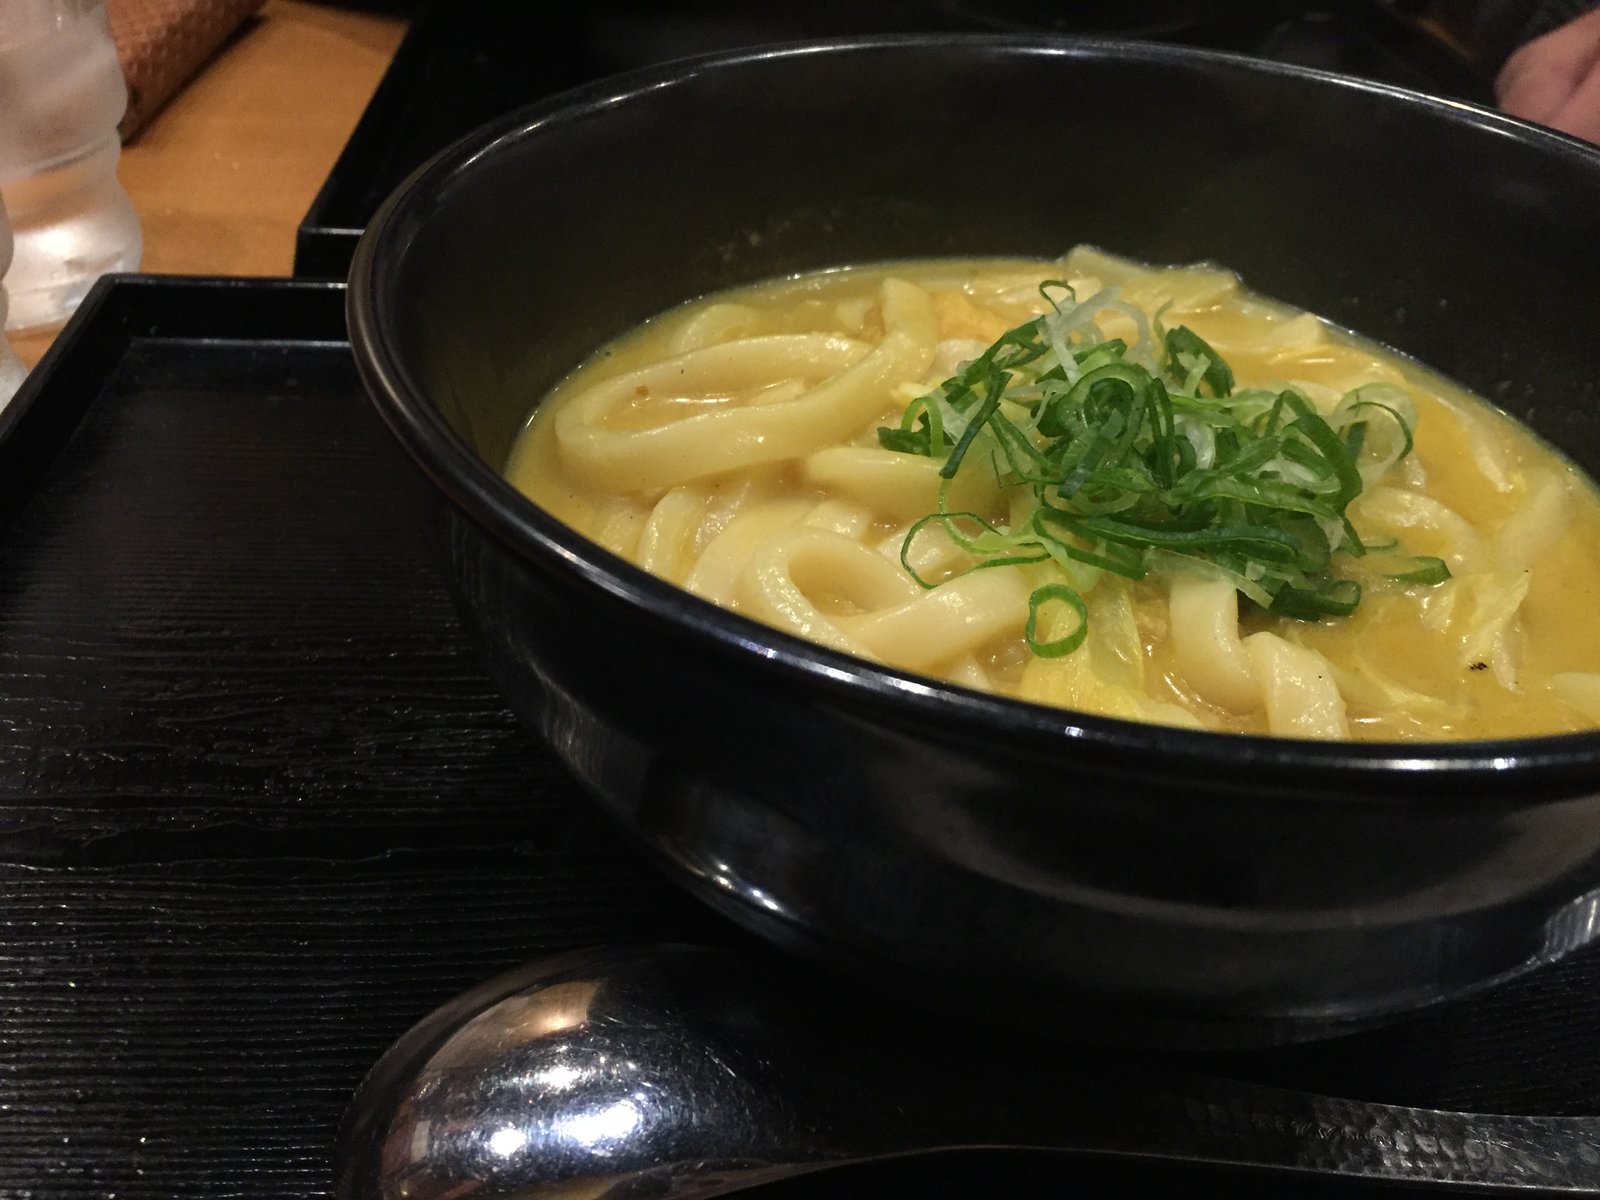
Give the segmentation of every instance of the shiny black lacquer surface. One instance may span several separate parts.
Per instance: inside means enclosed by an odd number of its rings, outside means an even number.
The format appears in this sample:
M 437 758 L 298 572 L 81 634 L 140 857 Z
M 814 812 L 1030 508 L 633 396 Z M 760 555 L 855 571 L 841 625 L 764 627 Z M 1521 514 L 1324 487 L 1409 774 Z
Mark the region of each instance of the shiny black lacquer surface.
M 516 726 L 463 634 L 425 535 L 430 497 L 364 401 L 343 336 L 341 287 L 144 279 L 103 286 L 0 421 L 0 1095 L 0 1196 L 41 1200 L 307 1200 L 328 1194 L 333 1130 L 355 1084 L 384 1046 L 435 1004 L 524 958 L 597 938 L 717 936 L 720 926 L 640 863 L 581 807 L 572 780 Z
M 674 887 L 610 830 L 568 772 L 516 724 L 468 643 L 428 544 L 429 491 L 370 409 L 344 344 L 341 290 L 290 284 L 167 280 L 116 281 L 89 304 L 5 419 L 0 445 L 0 1136 L 0 1191 L 47 1200 L 313 1200 L 331 1195 L 334 1130 L 361 1078 L 391 1043 L 441 1002 L 522 962 L 587 944 L 663 939 L 753 946 Z M 1594 948 L 1482 994 L 1352 1038 L 1244 1054 L 1184 1056 L 1189 1070 L 1400 1105 L 1535 1115 L 1593 1115 L 1600 1087 L 1600 957 Z M 974 1155 L 874 1167 L 773 1186 L 781 1197 L 1058 1197 L 1070 1186 L 1083 1194 L 1283 1196 L 1281 1184 L 1149 1164 Z M 1349 1187 L 1305 1182 L 1295 1196 L 1350 1196 Z M 1129 1056 L 1128 1072 L 1174 1067 Z
M 1600 312 L 1584 301 L 1600 271 L 1600 152 L 1479 109 L 1221 55 L 1110 43 L 888 39 L 706 60 L 612 80 L 502 123 L 437 158 L 376 221 L 357 256 L 350 305 L 358 357 L 383 414 L 451 505 L 454 575 L 502 689 L 606 807 L 702 898 L 768 938 L 880 977 L 898 975 L 954 1003 L 1096 1013 L 1112 1035 L 1256 1039 L 1303 1035 L 1424 1004 L 1559 955 L 1594 936 L 1591 892 L 1600 881 L 1600 739 L 1593 735 L 1456 748 L 1354 748 L 1192 734 L 1047 711 L 927 684 L 798 644 L 683 595 L 587 545 L 517 497 L 496 473 L 532 400 L 602 340 L 690 295 L 783 272 L 913 254 L 1056 253 L 1082 240 L 1152 261 L 1222 260 L 1255 287 L 1415 354 L 1502 403 L 1594 471 L 1598 457 Z M 1041 141 L 1097 149 L 1092 181 L 1027 169 Z M 953 186 L 951 174 L 1007 187 Z
M 691 7 L 638 0 L 603 0 L 567 8 L 489 0 L 437 0 L 419 5 L 406 39 L 298 230 L 294 274 L 310 278 L 344 278 L 361 231 L 394 187 L 432 155 L 483 123 L 559 91 L 616 73 L 695 54 L 812 38 L 891 33 L 1068 33 L 1151 38 L 1254 54 L 1264 58 L 1340 71 L 1466 100 L 1490 102 L 1494 61 L 1472 61 L 1425 32 L 1421 22 L 1385 0 L 1126 0 L 1114 5 L 1063 4 L 1056 0 L 770 0 L 755 6 L 735 0 L 699 0 Z

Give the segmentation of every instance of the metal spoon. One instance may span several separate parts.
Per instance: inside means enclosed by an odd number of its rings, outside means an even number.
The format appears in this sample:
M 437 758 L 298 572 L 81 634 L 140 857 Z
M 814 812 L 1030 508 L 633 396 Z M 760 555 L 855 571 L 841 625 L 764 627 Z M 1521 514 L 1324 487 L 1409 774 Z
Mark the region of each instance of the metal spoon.
M 749 954 L 674 946 L 593 949 L 536 963 L 472 990 L 425 1018 L 390 1049 L 359 1088 L 340 1136 L 336 1193 L 344 1200 L 472 1200 L 554 1197 L 704 1197 L 849 1163 L 960 1148 L 1028 1148 L 1262 1168 L 1370 1180 L 1555 1195 L 1600 1193 L 1600 1119 L 1484 1116 L 1373 1104 L 1128 1066 L 1128 1060 L 1040 1045 L 1022 1029 L 967 1028 L 791 973 Z

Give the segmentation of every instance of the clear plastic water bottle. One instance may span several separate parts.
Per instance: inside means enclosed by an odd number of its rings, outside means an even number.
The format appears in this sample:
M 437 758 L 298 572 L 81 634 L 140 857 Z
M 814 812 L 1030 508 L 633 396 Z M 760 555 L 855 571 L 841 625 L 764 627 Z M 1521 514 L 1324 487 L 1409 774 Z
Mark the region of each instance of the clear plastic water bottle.
M 15 242 L 14 258 L 4 281 L 11 302 L 7 330 L 50 327 L 64 321 L 102 273 L 137 269 L 143 244 L 138 218 L 115 173 L 121 149 L 117 126 L 126 108 L 127 92 L 102 0 L 0 0 L 0 195 L 9 211 Z
M 0 408 L 4 408 L 20 385 L 26 373 L 24 366 L 11 347 L 4 334 L 0 332 Z M 4 205 L 0 201 L 0 279 L 4 278 L 12 256 L 12 239 Z M 0 285 L 0 331 L 4 328 L 7 309 L 7 299 L 4 287 Z

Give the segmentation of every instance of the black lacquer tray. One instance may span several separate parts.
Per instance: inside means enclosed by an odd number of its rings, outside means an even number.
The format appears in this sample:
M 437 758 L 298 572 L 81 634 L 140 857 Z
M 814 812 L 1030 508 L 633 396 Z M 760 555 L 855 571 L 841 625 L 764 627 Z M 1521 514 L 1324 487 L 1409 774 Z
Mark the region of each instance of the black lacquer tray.
M 1125 0 L 1115 5 L 1090 5 L 1059 0 L 773 0 L 760 4 L 705 0 L 693 4 L 619 0 L 564 6 L 522 3 L 517 0 L 448 0 L 425 4 L 351 137 L 298 229 L 295 276 L 343 279 L 359 234 L 385 197 L 416 167 L 457 138 L 519 106 L 603 76 L 688 55 L 806 38 L 911 32 L 1072 34 L 1150 38 L 1241 53 L 1351 74 L 1474 102 L 1492 101 L 1488 70 L 1427 35 L 1391 0 L 1249 0 Z
M 741 937 L 667 883 L 589 811 L 573 783 L 504 710 L 463 635 L 430 548 L 428 491 L 363 399 L 343 333 L 342 289 L 318 283 L 118 278 L 102 283 L 0 421 L 0 1198 L 152 1200 L 231 1197 L 307 1200 L 328 1195 L 334 1128 L 356 1082 L 392 1039 L 444 999 L 519 960 L 575 945 L 648 939 L 727 942 Z M 1402 1104 L 1535 1114 L 1600 1113 L 1600 954 L 1593 953 L 1385 1029 L 1321 1045 L 1189 1061 L 1217 1073 Z M 790 1197 L 1150 1194 L 1286 1195 L 1282 1180 L 1127 1162 L 967 1155 L 777 1185 L 767 1194 Z M 1294 1196 L 1367 1195 L 1372 1186 L 1293 1183 Z

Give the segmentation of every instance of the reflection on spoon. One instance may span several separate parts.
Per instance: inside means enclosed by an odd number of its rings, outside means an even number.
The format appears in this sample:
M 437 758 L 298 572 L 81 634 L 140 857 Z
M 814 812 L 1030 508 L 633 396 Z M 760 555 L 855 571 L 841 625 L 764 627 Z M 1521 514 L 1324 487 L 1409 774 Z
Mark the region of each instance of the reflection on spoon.
M 854 993 L 842 982 L 789 973 L 749 954 L 674 946 L 586 950 L 536 963 L 468 992 L 416 1025 L 380 1060 L 356 1094 L 339 1141 L 336 1193 L 344 1200 L 487 1200 L 492 1197 L 700 1197 L 850 1163 L 958 1148 L 1022 1148 L 1152 1157 L 1166 1162 L 1249 1166 L 1385 1182 L 1459 1184 L 1538 1196 L 1600 1192 L 1600 1118 L 1491 1117 L 1379 1105 L 1173 1073 L 1131 1073 L 1126 1060 L 1038 1042 L 1026 1028 L 966 1027 Z

